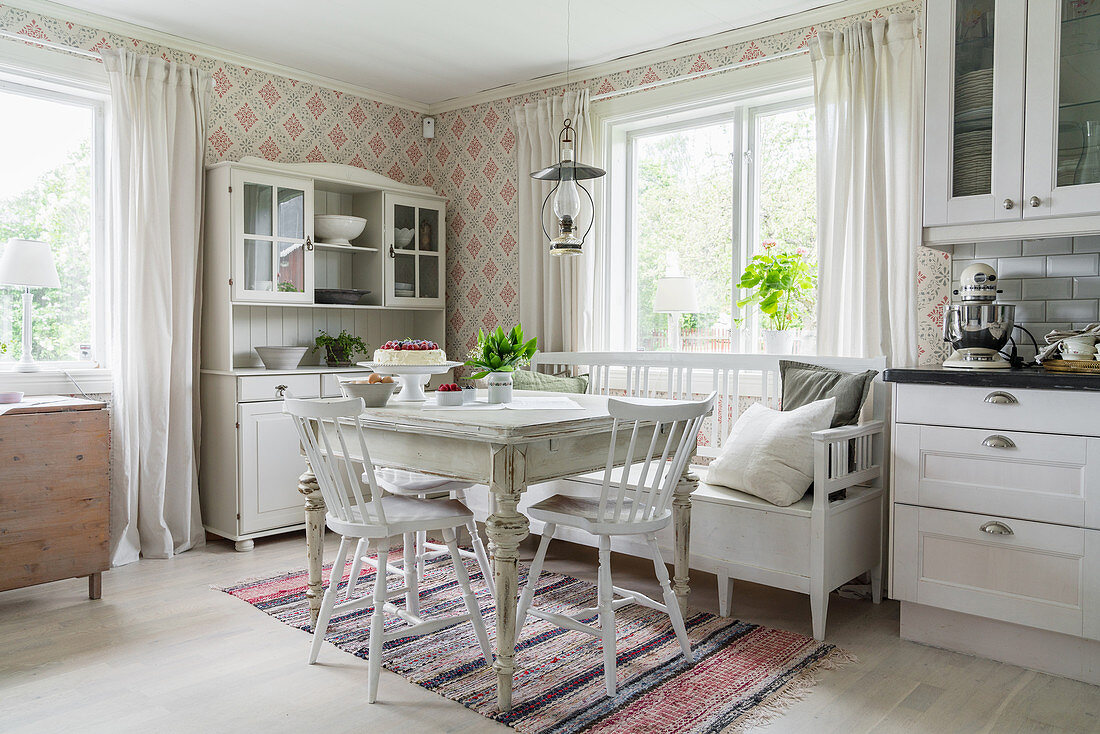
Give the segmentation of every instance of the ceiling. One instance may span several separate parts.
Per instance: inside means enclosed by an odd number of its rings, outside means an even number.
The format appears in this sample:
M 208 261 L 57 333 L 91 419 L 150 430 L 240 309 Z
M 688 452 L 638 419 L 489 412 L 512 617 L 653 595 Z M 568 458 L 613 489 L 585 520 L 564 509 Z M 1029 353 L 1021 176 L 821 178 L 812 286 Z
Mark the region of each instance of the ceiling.
M 246 55 L 425 104 L 430 104 L 563 71 L 566 66 L 566 0 L 422 0 L 418 5 L 407 0 L 152 0 L 64 0 L 63 4 Z M 838 0 L 576 0 L 571 6 L 570 59 L 574 69 L 830 4 Z

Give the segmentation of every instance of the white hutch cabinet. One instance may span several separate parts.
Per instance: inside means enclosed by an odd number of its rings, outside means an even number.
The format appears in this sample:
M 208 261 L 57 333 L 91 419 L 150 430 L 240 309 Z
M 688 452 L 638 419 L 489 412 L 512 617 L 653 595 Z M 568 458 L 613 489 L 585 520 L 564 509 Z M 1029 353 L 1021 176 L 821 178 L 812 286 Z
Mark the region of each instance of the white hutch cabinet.
M 304 527 L 303 499 L 297 490 L 297 478 L 305 468 L 292 423 L 282 413 L 282 393 L 302 397 L 338 397 L 337 376 L 354 370 L 323 367 L 320 354 L 308 354 L 296 370 L 263 370 L 254 346 L 311 346 L 320 329 L 335 334 L 344 329 L 363 338 L 372 349 L 390 339 L 414 336 L 445 344 L 445 201 L 427 187 L 409 186 L 354 167 L 327 163 L 279 165 L 248 157 L 237 163 L 222 163 L 208 168 L 205 220 L 201 387 L 200 499 L 204 525 L 211 532 L 237 542 L 237 550 L 251 550 L 254 538 Z M 368 219 L 365 231 L 348 246 L 315 241 L 314 214 L 350 214 Z M 316 303 L 316 289 L 351 288 L 369 291 L 356 305 Z
M 1046 0 L 928 0 L 926 7 L 926 105 L 925 109 L 924 240 L 928 244 L 1100 232 L 1100 73 L 1100 4 Z

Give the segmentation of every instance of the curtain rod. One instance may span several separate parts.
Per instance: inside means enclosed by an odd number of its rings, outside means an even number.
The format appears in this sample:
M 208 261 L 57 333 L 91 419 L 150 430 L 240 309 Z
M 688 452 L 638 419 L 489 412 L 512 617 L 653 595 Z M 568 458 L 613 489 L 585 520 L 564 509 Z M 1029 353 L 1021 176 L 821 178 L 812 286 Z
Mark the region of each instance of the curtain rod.
M 41 46 L 55 50 L 73 54 L 96 60 L 101 60 L 100 54 L 75 47 L 41 39 L 37 39 L 26 35 L 0 30 L 0 37 L 23 42 L 28 44 Z
M 803 55 L 810 52 L 811 48 L 807 47 L 740 62 L 681 76 L 671 77 L 654 82 L 592 96 L 589 101 L 595 102 L 637 92 L 649 90 L 670 84 L 688 81 L 718 73 L 729 71 L 791 57 Z

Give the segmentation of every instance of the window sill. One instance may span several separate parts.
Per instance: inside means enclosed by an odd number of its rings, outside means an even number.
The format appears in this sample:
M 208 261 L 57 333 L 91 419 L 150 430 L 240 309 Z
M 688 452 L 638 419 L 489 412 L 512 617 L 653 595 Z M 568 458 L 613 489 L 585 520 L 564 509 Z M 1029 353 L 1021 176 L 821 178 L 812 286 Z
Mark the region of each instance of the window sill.
M 32 373 L 14 372 L 10 367 L 0 372 L 0 389 L 16 391 L 21 391 L 28 395 L 59 394 L 64 395 L 79 394 L 80 390 L 89 395 L 111 393 L 113 385 L 111 371 L 103 368 L 76 368 L 63 370 L 44 366 L 41 371 Z M 76 381 L 76 385 L 66 376 L 65 371 Z

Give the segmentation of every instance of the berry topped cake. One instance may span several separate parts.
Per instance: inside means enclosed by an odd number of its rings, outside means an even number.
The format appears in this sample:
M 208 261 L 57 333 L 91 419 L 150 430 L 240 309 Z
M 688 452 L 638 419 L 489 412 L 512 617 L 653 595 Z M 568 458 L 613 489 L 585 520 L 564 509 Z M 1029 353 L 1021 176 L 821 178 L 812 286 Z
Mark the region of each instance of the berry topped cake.
M 374 356 L 374 363 L 384 365 L 438 365 L 443 364 L 447 361 L 445 352 L 434 342 L 414 339 L 391 340 L 375 351 Z

